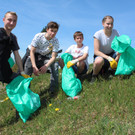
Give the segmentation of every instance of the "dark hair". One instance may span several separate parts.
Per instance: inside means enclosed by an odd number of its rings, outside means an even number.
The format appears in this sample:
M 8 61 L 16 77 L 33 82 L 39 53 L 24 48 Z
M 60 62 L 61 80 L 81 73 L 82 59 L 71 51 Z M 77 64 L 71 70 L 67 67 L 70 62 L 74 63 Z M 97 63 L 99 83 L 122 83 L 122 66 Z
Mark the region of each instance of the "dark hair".
M 79 31 L 76 31 L 73 36 L 74 40 L 77 36 L 82 36 L 83 39 L 83 33 Z
M 102 23 L 103 23 L 107 20 L 105 19 L 112 19 L 114 23 L 114 20 L 112 16 L 108 15 L 106 16 L 102 19 Z
M 55 22 L 52 21 L 48 23 L 46 27 L 46 29 L 52 28 L 56 28 L 58 30 L 59 29 L 59 25 Z

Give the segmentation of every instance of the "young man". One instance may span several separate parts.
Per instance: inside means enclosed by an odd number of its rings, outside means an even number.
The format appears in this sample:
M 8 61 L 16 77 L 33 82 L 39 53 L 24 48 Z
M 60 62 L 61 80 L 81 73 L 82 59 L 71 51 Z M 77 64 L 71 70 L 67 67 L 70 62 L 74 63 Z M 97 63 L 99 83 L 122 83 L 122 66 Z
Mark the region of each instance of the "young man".
M 79 31 L 75 32 L 73 36 L 76 43 L 75 45 L 71 45 L 66 51 L 65 53 L 68 53 L 72 55 L 73 56 L 73 60 L 68 62 L 67 66 L 68 68 L 72 66 L 73 69 L 77 75 L 78 76 L 79 76 L 86 73 L 87 72 L 89 67 L 88 60 L 87 61 L 88 57 L 89 49 L 87 45 L 86 47 L 83 43 L 83 33 Z M 63 67 L 64 65 L 63 61 L 62 60 L 61 58 L 59 61 L 60 66 Z
M 4 83 L 10 83 L 14 78 L 18 76 L 18 74 L 13 72 L 12 73 L 12 69 L 10 67 L 8 60 L 9 59 L 12 52 L 13 52 L 15 59 L 16 63 L 18 66 L 19 70 L 21 73 L 21 74 L 25 76 L 23 70 L 22 61 L 21 63 L 21 58 L 18 51 L 19 50 L 19 46 L 18 45 L 16 36 L 10 32 L 15 28 L 17 21 L 17 14 L 14 12 L 9 11 L 9 12 L 6 13 L 3 19 L 4 24 L 4 28 L 0 28 L 0 81 L 2 81 Z
M 44 74 L 49 70 L 51 74 L 51 77 L 50 82 L 51 80 L 50 89 L 50 94 L 54 94 L 54 90 L 58 88 L 58 65 L 55 61 L 59 47 L 59 43 L 57 38 L 55 37 L 57 32 L 59 28 L 59 25 L 55 22 L 50 22 L 47 24 L 46 31 L 46 32 L 36 34 L 30 45 L 28 47 L 27 52 L 26 52 L 28 57 L 27 58 L 24 64 L 24 69 L 26 74 L 31 75 L 34 73 L 34 75 L 39 76 L 40 74 Z

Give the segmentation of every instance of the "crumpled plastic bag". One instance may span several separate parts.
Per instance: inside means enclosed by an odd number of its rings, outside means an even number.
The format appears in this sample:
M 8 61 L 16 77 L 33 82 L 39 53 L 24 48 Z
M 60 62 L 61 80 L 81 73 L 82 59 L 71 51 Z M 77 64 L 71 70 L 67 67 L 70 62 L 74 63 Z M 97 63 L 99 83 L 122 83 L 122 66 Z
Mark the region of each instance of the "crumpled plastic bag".
M 11 56 L 8 60 L 9 64 L 10 64 L 10 68 L 12 68 L 13 67 L 15 63 L 12 57 Z
M 129 45 L 131 45 L 131 38 L 130 40 L 129 36 L 125 35 L 122 35 L 118 37 L 116 36 L 113 40 L 111 46 L 112 49 L 120 53 L 121 53 L 120 59 L 119 59 L 117 68 L 115 74 L 116 75 L 130 75 L 135 69 L 135 48 L 133 48 Z
M 19 76 L 17 77 L 9 83 L 6 87 L 7 94 L 14 106 L 19 113 L 20 116 L 24 123 L 25 123 L 32 113 L 33 113 L 41 106 L 40 99 L 39 95 L 35 93 L 32 92 L 29 87 L 30 83 L 33 78 L 25 78 L 21 76 Z
M 75 73 L 72 67 L 68 68 L 67 67 L 67 62 L 72 60 L 73 58 L 73 56 L 67 53 L 63 53 L 65 54 L 62 54 L 61 58 L 63 59 L 65 65 L 62 71 L 62 88 L 63 90 L 66 94 L 67 95 L 71 97 L 73 97 L 80 93 L 82 89 L 81 81 L 77 78 L 76 79 Z

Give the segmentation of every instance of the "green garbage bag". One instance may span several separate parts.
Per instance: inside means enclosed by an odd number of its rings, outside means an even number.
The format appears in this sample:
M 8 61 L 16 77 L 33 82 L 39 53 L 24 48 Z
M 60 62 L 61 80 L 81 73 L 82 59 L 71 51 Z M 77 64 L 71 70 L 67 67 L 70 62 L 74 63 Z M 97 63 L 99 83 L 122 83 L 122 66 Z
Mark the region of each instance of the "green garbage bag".
M 8 60 L 9 64 L 10 64 L 10 68 L 12 68 L 13 67 L 15 63 L 13 59 L 12 58 L 11 56 Z
M 63 59 L 65 65 L 62 71 L 62 88 L 63 90 L 66 94 L 67 95 L 71 97 L 73 97 L 80 93 L 82 89 L 81 81 L 77 78 L 76 79 L 75 73 L 72 67 L 68 68 L 67 67 L 67 62 L 72 60 L 73 58 L 73 56 L 67 53 L 63 53 L 65 54 L 62 54 L 61 58 Z
M 133 48 L 129 45 L 131 45 L 131 38 L 130 40 L 129 36 L 125 35 L 122 35 L 118 37 L 117 36 L 114 38 L 112 43 L 111 46 L 112 49 L 120 53 L 121 53 L 121 54 L 117 67 L 115 74 L 116 75 L 130 75 L 132 72 L 133 71 L 135 70 L 135 48 Z
M 33 113 L 41 106 L 40 102 L 40 98 L 38 94 L 32 92 L 29 87 L 30 83 L 32 79 L 33 78 L 25 78 L 21 76 L 19 76 L 17 77 L 6 86 L 6 88 L 7 94 L 14 106 L 19 113 L 20 116 L 24 123 L 25 123 L 32 113 Z

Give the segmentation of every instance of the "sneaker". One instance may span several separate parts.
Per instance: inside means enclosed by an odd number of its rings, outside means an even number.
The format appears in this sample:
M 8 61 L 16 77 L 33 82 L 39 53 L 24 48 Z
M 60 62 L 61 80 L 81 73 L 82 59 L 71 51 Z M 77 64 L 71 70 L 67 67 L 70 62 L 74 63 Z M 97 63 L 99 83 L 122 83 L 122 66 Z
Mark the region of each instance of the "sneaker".
M 16 109 L 16 121 L 18 121 L 19 117 L 19 113 Z
M 90 83 L 91 84 L 92 84 L 97 81 L 98 77 L 97 75 L 92 75 L 92 77 Z
M 49 93 L 50 97 L 53 97 L 55 94 L 54 90 L 51 90 L 50 88 Z
M 75 96 L 73 97 L 69 97 L 66 99 L 71 100 L 76 100 L 80 98 L 80 96 Z

